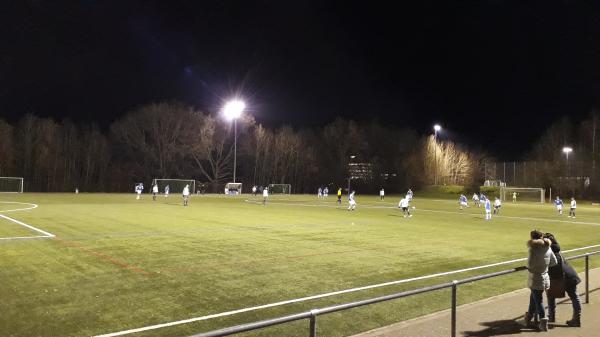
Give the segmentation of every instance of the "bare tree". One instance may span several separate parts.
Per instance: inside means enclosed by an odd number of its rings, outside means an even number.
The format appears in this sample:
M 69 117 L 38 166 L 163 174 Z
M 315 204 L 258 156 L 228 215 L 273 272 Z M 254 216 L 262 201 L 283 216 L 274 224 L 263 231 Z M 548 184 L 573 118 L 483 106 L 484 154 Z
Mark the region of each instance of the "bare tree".
M 449 141 L 441 142 L 437 142 L 433 136 L 429 136 L 426 140 L 425 144 L 424 159 L 427 178 L 430 183 L 435 179 L 433 177 L 437 174 L 441 182 L 445 184 L 450 184 L 457 185 L 462 184 L 466 185 L 471 184 L 474 174 L 474 168 L 477 167 L 476 162 L 476 156 L 468 151 L 461 148 L 454 143 Z
M 134 167 L 138 176 L 143 176 L 147 178 L 151 176 L 166 177 L 177 175 L 178 169 L 183 162 L 198 119 L 198 114 L 189 107 L 176 103 L 162 103 L 143 106 L 113 123 L 111 130 L 112 136 L 124 157 L 134 161 L 132 167 Z
M 13 140 L 13 127 L 9 124 L 2 120 L 0 120 L 0 176 L 14 175 L 15 163 L 15 150 Z
M 223 122 L 210 115 L 200 115 L 198 126 L 196 133 L 195 140 L 191 145 L 189 152 L 202 175 L 211 183 L 219 183 L 224 181 L 231 173 L 231 163 L 233 151 L 226 127 Z

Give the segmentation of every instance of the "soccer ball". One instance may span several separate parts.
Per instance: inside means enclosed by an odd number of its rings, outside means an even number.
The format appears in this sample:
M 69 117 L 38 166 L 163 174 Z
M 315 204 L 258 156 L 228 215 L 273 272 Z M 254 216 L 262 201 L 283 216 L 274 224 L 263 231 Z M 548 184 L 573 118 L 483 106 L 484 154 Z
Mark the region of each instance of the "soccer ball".
M 412 206 L 412 209 L 416 209 L 416 207 L 414 206 Z

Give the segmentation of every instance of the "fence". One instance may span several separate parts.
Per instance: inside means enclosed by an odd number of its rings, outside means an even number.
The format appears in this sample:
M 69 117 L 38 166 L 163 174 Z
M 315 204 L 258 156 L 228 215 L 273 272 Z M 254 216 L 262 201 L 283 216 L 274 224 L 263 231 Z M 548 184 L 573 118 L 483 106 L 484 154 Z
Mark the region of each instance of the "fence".
M 416 295 L 448 288 L 452 288 L 451 297 L 451 336 L 456 337 L 457 297 L 457 291 L 459 285 L 497 277 L 521 271 L 526 270 L 526 266 L 521 266 L 516 268 L 477 276 L 417 289 L 369 299 L 316 309 L 304 312 L 256 322 L 239 325 L 219 330 L 194 335 L 190 337 L 215 337 L 226 336 L 265 328 L 273 326 L 306 319 L 309 321 L 309 326 L 308 333 L 310 337 L 317 337 L 317 317 L 321 315 L 337 312 L 368 305 Z M 600 250 L 588 253 L 566 258 L 566 260 L 571 260 L 585 258 L 585 303 L 589 303 L 589 256 L 600 254 Z
M 547 162 L 526 161 L 518 162 L 515 161 L 511 162 L 485 162 L 480 165 L 481 175 L 484 180 L 489 180 L 500 181 L 509 186 L 534 187 L 542 187 L 546 185 L 551 184 L 556 186 L 577 184 L 582 186 L 587 182 L 588 186 L 592 175 L 592 169 L 580 161 L 571 161 L 568 166 L 563 162 Z

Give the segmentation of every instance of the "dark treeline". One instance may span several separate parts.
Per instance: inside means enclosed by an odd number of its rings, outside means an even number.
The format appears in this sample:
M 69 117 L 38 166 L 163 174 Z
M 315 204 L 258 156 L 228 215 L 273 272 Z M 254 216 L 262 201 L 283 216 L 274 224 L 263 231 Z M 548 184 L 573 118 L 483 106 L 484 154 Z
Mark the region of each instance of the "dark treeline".
M 27 115 L 13 125 L 0 120 L 0 175 L 25 177 L 25 191 L 73 191 L 76 187 L 85 192 L 130 192 L 136 182 L 150 183 L 153 178 L 170 178 L 193 179 L 206 184 L 215 191 L 221 191 L 224 183 L 231 181 L 233 160 L 233 124 L 217 115 L 203 113 L 178 103 L 160 103 L 140 107 L 116 120 L 105 133 L 96 126 L 80 124 Z M 339 118 L 322 127 L 298 129 L 287 126 L 271 129 L 258 124 L 248 115 L 238 120 L 237 177 L 245 186 L 281 183 L 291 184 L 294 193 L 313 193 L 319 186 L 346 187 L 350 176 L 357 176 L 351 169 L 353 163 L 363 170 L 351 184 L 365 193 L 384 187 L 391 192 L 403 191 L 409 187 L 415 188 L 433 183 L 436 178 L 440 184 L 478 186 L 483 182 L 485 162 L 494 160 L 482 153 L 466 149 L 450 141 L 436 142 L 432 136 L 420 137 L 415 130 L 398 128 L 373 121 L 360 123 Z M 577 155 L 572 157 L 571 168 L 579 176 L 593 176 L 583 168 L 595 169 L 595 117 L 593 123 L 586 121 L 574 129 L 566 120 L 560 121 L 544 134 L 527 159 L 554 164 L 541 173 L 538 187 L 551 186 L 564 176 L 560 148 L 571 140 Z

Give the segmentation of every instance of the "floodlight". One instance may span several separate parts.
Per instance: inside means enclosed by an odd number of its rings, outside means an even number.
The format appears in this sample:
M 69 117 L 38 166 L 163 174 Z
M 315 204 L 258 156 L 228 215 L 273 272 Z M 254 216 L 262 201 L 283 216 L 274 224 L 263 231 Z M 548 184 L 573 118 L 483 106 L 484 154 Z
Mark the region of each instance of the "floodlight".
M 438 132 L 441 131 L 442 127 L 438 124 L 435 124 L 434 127 L 434 131 Z
M 225 106 L 224 107 L 223 112 L 226 118 L 230 120 L 234 120 L 240 117 L 240 116 L 245 108 L 245 104 L 243 101 L 237 100 L 234 100 L 227 102 Z
M 570 147 L 563 147 L 563 150 L 562 151 L 567 154 L 571 153 L 574 150 Z

